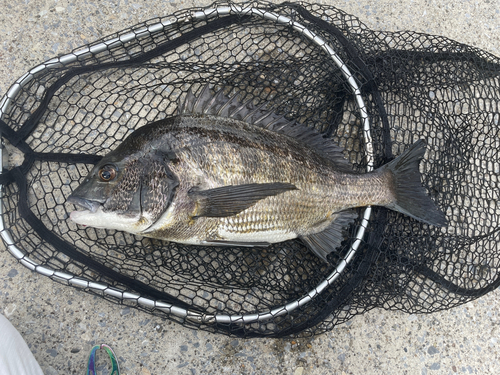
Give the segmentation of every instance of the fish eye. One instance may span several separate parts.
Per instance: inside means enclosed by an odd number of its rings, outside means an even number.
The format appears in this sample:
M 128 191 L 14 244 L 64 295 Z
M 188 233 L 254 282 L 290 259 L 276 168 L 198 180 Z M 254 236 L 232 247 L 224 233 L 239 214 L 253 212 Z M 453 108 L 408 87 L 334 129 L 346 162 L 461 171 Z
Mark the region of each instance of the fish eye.
M 116 169 L 114 166 L 110 165 L 105 165 L 99 170 L 98 174 L 101 180 L 105 182 L 108 182 L 112 180 L 116 177 Z

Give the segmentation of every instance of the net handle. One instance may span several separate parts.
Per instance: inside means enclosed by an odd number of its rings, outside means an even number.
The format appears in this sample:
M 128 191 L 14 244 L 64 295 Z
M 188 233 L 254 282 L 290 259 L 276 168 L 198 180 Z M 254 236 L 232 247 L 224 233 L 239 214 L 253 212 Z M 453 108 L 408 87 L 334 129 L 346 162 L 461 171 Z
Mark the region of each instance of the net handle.
M 244 7 L 234 4 L 224 6 L 216 7 L 192 12 L 191 17 L 180 19 L 176 17 L 119 36 L 50 60 L 32 69 L 16 81 L 0 102 L 0 120 L 11 104 L 13 100 L 25 85 L 33 79 L 37 74 L 46 69 L 64 66 L 90 54 L 95 54 L 137 38 L 146 37 L 172 26 L 179 22 L 185 22 L 205 20 L 215 17 L 228 15 L 255 16 L 278 23 L 290 26 L 325 51 L 341 71 L 351 88 L 357 104 L 363 125 L 364 144 L 366 152 L 367 172 L 373 171 L 374 157 L 370 123 L 365 104 L 358 85 L 351 72 L 331 46 L 326 41 L 298 22 L 294 21 L 288 17 L 250 6 Z M 320 294 L 338 278 L 355 254 L 362 240 L 371 215 L 371 207 L 366 207 L 363 213 L 362 220 L 350 249 L 331 274 L 312 290 L 300 298 L 283 306 L 261 313 L 238 315 L 214 314 L 203 314 L 176 306 L 172 304 L 154 300 L 101 283 L 93 282 L 66 272 L 55 271 L 32 260 L 16 246 L 9 232 L 4 226 L 2 205 L 0 205 L 0 234 L 7 246 L 8 251 L 26 267 L 38 273 L 68 284 L 72 286 L 87 289 L 124 300 L 134 301 L 142 306 L 163 311 L 181 318 L 186 318 L 201 323 L 220 323 L 227 324 L 232 323 L 245 324 L 264 321 L 279 316 L 287 314 L 309 302 Z M 0 184 L 0 198 L 4 189 Z M 0 161 L 3 151 L 0 147 Z M 0 164 L 0 175 L 3 168 Z

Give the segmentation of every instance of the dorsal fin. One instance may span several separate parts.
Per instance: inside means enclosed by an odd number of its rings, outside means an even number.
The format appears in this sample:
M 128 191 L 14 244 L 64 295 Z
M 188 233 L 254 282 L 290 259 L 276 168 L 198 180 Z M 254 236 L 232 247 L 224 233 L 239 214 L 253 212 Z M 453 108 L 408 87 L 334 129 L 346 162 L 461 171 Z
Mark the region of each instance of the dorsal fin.
M 251 100 L 242 103 L 239 99 L 238 94 L 231 97 L 224 96 L 223 90 L 218 91 L 215 95 L 210 92 L 209 85 L 205 85 L 197 97 L 192 92 L 190 88 L 183 102 L 179 101 L 177 115 L 211 115 L 219 117 L 231 118 L 268 129 L 294 138 L 327 156 L 336 166 L 339 171 L 348 172 L 353 173 L 352 165 L 345 158 L 341 147 L 333 143 L 331 139 L 325 138 L 315 130 L 307 127 L 295 121 L 289 121 L 283 115 L 279 115 L 266 108 L 266 102 L 256 107 Z

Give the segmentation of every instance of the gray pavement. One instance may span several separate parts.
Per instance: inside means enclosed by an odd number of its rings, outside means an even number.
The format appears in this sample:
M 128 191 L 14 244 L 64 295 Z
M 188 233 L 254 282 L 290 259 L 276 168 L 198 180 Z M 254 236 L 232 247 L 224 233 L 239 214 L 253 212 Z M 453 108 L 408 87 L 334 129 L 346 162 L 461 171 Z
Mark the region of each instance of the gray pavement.
M 123 374 L 303 374 L 500 374 L 500 313 L 500 291 L 495 291 L 480 299 L 451 310 L 427 315 L 413 315 L 375 309 L 315 338 L 295 340 L 261 339 L 244 340 L 192 330 L 134 309 L 115 305 L 101 298 L 58 284 L 23 267 L 0 244 L 0 312 L 7 317 L 23 336 L 46 374 L 84 374 L 88 352 L 93 344 L 103 342 L 112 346 L 117 354 Z M 4 95 L 14 81 L 34 66 L 57 55 L 116 31 L 154 17 L 168 15 L 179 9 L 211 3 L 206 1 L 112 0 L 97 1 L 87 0 L 25 0 L 17 2 L 0 0 L 0 96 Z M 500 57 L 500 1 L 403 0 L 395 4 L 391 0 L 324 1 L 358 17 L 371 28 L 385 30 L 410 30 L 441 35 L 479 47 Z

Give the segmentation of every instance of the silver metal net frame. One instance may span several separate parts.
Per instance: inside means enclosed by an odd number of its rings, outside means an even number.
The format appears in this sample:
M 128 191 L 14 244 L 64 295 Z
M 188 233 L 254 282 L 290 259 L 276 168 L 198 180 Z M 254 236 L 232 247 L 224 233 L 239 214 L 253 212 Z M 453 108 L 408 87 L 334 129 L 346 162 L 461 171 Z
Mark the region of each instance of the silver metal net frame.
M 1 234 L 10 252 L 25 266 L 64 284 L 80 288 L 114 303 L 132 306 L 190 327 L 245 337 L 308 335 L 320 334 L 376 306 L 411 313 L 427 313 L 454 307 L 484 295 L 500 286 L 500 114 L 500 59 L 484 51 L 442 37 L 413 32 L 386 32 L 371 30 L 358 19 L 328 5 L 304 3 L 271 4 L 261 1 L 246 5 L 219 3 L 203 9 L 180 10 L 173 16 L 146 21 L 40 65 L 18 79 L 0 103 L 0 129 L 11 163 L 0 175 L 2 190 Z M 198 94 L 207 83 L 229 95 L 238 94 L 241 100 L 268 107 L 278 114 L 314 129 L 341 146 L 356 172 L 363 173 L 390 162 L 419 139 L 427 143 L 425 156 L 420 162 L 420 182 L 448 219 L 447 227 L 434 227 L 382 207 L 358 208 L 358 218 L 345 231 L 342 244 L 323 263 L 297 239 L 261 248 L 190 246 L 135 236 L 126 232 L 78 226 L 67 218 L 72 207 L 65 201 L 97 162 L 138 127 L 174 114 L 178 101 L 190 91 Z
M 170 27 L 180 22 L 184 23 L 209 19 L 215 16 L 221 16 L 235 14 L 256 16 L 269 21 L 290 26 L 313 43 L 320 47 L 334 62 L 341 71 L 352 90 L 363 124 L 362 124 L 366 163 L 366 172 L 373 171 L 374 161 L 370 122 L 362 95 L 357 83 L 350 71 L 336 52 L 327 42 L 303 25 L 285 16 L 254 7 L 244 7 L 232 4 L 231 5 L 205 9 L 201 11 L 194 11 L 189 19 L 172 17 L 170 20 L 154 24 L 136 32 L 127 32 L 96 45 L 82 49 L 49 61 L 34 68 L 16 81 L 0 103 L 0 120 L 22 88 L 35 77 L 47 69 L 64 66 L 90 53 L 100 53 L 118 45 L 124 44 L 132 40 L 146 37 Z M 39 264 L 28 257 L 26 253 L 15 245 L 8 228 L 4 226 L 3 216 L 0 216 L 0 233 L 10 253 L 15 257 L 26 267 L 40 274 L 76 287 L 83 288 L 124 300 L 133 301 L 139 305 L 150 309 L 154 309 L 183 318 L 190 319 L 200 323 L 237 323 L 246 324 L 265 321 L 288 313 L 306 304 L 317 297 L 337 280 L 354 256 L 362 240 L 371 215 L 371 207 L 366 207 L 363 212 L 361 223 L 358 228 L 349 251 L 343 256 L 332 273 L 313 289 L 302 297 L 287 304 L 273 309 L 252 314 L 235 315 L 221 314 L 203 314 L 167 303 L 144 297 L 136 293 L 132 293 L 98 282 L 93 281 L 64 272 L 54 270 Z

